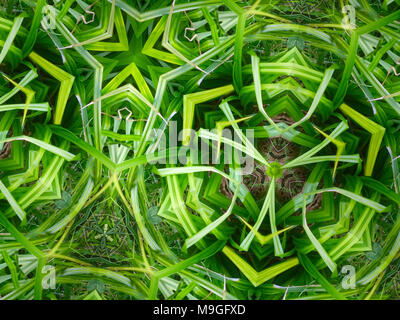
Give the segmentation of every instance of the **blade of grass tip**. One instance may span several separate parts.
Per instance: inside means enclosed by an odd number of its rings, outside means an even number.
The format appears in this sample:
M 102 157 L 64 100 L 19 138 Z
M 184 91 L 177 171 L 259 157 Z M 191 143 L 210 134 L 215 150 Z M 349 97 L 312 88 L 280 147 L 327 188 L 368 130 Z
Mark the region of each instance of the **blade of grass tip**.
M 254 229 L 248 222 L 241 217 L 239 216 L 237 216 L 248 228 L 254 232 L 257 239 L 261 245 L 265 245 L 267 243 L 272 240 L 275 235 L 278 235 L 287 231 L 294 228 L 296 226 L 290 226 L 273 233 L 267 235 L 263 235 L 259 232 L 255 230 Z
M 18 17 L 16 17 L 13 22 L 12 28 L 6 40 L 3 45 L 3 47 L 0 53 L 0 66 L 6 56 L 8 51 L 12 44 L 22 24 L 24 17 L 20 16 Z
M 218 174 L 232 182 L 236 184 L 237 184 L 241 183 L 234 179 L 229 175 L 224 172 L 219 170 L 214 167 L 208 166 L 190 166 L 186 167 L 180 167 L 155 169 L 153 170 L 158 174 L 163 177 L 165 176 L 176 175 L 192 173 L 201 172 L 212 172 Z
M 253 117 L 252 116 L 248 116 L 248 117 L 241 118 L 234 121 L 235 122 L 227 121 L 217 121 L 216 124 L 216 129 L 218 136 L 219 139 L 218 140 L 217 148 L 216 159 L 220 158 L 219 157 L 220 151 L 221 139 L 223 134 L 223 130 L 227 127 L 232 125 L 234 123 L 239 123 L 241 122 L 249 119 Z
M 71 161 L 76 160 L 77 156 L 63 149 L 59 148 L 47 143 L 35 138 L 23 135 L 21 136 L 11 137 L 0 141 L 2 143 L 20 140 L 29 142 L 36 145 L 41 148 L 63 158 L 68 161 Z
M 337 149 L 336 158 L 334 166 L 334 168 L 332 176 L 333 182 L 335 177 L 337 167 L 339 160 L 339 159 L 345 148 L 346 144 L 346 143 L 333 138 L 315 126 L 313 126 L 314 128 L 326 138 L 336 145 Z
M 285 132 L 289 130 L 293 129 L 308 120 L 309 120 L 315 111 L 330 81 L 335 70 L 332 67 L 327 69 L 324 73 L 323 78 L 317 91 L 315 95 L 311 105 L 309 109 L 304 117 L 298 121 L 287 127 L 283 130 Z
M 260 162 L 268 167 L 270 165 L 269 164 L 266 160 L 257 150 L 251 143 L 250 141 L 244 141 L 244 143 L 240 143 L 232 140 L 225 137 L 218 137 L 218 135 L 208 130 L 202 129 L 200 129 L 198 135 L 199 138 L 201 138 L 218 142 L 220 139 L 222 143 L 229 145 L 230 146 L 231 146 L 237 150 L 242 152 L 252 158 Z
M 217 219 L 211 223 L 194 235 L 186 239 L 185 242 L 184 246 L 182 250 L 185 251 L 189 248 L 194 244 L 199 241 L 216 228 L 228 218 L 231 214 L 238 196 L 239 192 L 239 186 L 241 185 L 237 185 L 233 196 L 229 207 L 227 211 Z
M 30 28 L 29 33 L 25 40 L 22 50 L 23 54 L 24 57 L 28 55 L 31 51 L 36 41 L 37 36 L 42 18 L 43 13 L 43 9 L 46 4 L 46 0 L 38 0 L 36 3 L 34 17 Z
M 333 273 L 336 271 L 337 267 L 336 263 L 331 259 L 326 251 L 315 236 L 313 234 L 309 228 L 307 223 L 306 216 L 307 209 L 306 208 L 306 195 L 304 195 L 303 198 L 303 208 L 302 213 L 303 227 L 309 239 L 325 263 L 331 271 Z
M 26 213 L 25 212 L 19 205 L 15 199 L 0 179 L 0 190 L 3 194 L 6 199 L 9 203 L 11 207 L 19 218 L 20 218 L 21 221 L 25 221 L 26 217 Z
M 375 210 L 380 213 L 386 211 L 387 207 L 382 205 L 377 202 L 364 197 L 357 194 L 353 192 L 340 188 L 334 187 L 330 187 L 332 188 L 321 189 L 317 191 L 316 192 L 316 193 L 329 192 L 335 192 L 343 195 L 351 199 L 352 199 L 361 204 Z
M 255 55 L 255 53 L 251 54 L 251 60 L 252 68 L 254 83 L 254 88 L 256 96 L 257 104 L 258 108 L 260 112 L 266 119 L 278 132 L 282 131 L 268 115 L 264 109 L 262 99 L 261 81 L 260 78 L 260 69 L 259 65 L 260 61 L 259 57 Z
M 28 109 L 29 106 L 32 100 L 35 95 L 35 91 L 32 90 L 28 88 L 26 88 L 22 86 L 6 76 L 7 75 L 2 74 L 4 78 L 5 78 L 10 82 L 17 88 L 23 92 L 26 96 L 26 99 L 24 111 L 22 120 L 22 124 L 21 125 L 23 129 Z
M 290 161 L 283 165 L 283 168 L 289 168 L 297 166 L 299 162 L 303 161 L 310 158 L 321 150 L 332 141 L 328 140 L 330 139 L 325 138 L 321 143 L 314 147 L 310 150 L 302 154 L 296 158 Z M 347 122 L 343 121 L 342 122 L 338 124 L 329 136 L 332 138 L 336 138 L 338 136 L 348 128 Z
M 227 101 L 223 101 L 219 106 L 220 108 L 224 113 L 228 120 L 229 121 L 231 121 L 233 129 L 240 139 L 245 148 L 245 152 L 253 158 L 258 160 L 264 164 L 268 167 L 270 166 L 270 165 L 255 147 L 245 134 L 244 134 L 235 121 L 235 119 L 231 109 L 230 106 Z M 233 142 L 231 145 L 233 146 Z
M 25 87 L 27 85 L 33 80 L 38 77 L 36 70 L 30 70 L 23 78 L 20 82 L 19 84 L 21 87 Z M 2 105 L 16 94 L 20 91 L 19 90 L 18 87 L 14 87 L 14 88 L 2 96 L 0 98 L 0 105 Z
M 272 179 L 272 183 L 270 185 L 261 210 L 256 221 L 253 228 L 252 229 L 241 243 L 240 246 L 243 250 L 247 251 L 255 235 L 254 231 L 258 231 L 267 213 L 270 209 L 271 203 L 271 198 L 275 196 L 274 191 L 275 187 L 275 183 L 274 179 Z

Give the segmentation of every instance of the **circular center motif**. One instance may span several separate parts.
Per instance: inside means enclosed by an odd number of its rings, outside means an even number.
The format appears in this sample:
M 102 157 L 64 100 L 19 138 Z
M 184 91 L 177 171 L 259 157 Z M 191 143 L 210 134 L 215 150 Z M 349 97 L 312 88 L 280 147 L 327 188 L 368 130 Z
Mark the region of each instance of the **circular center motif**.
M 298 156 L 301 148 L 297 145 L 280 136 L 277 137 L 258 139 L 257 148 L 271 166 L 268 168 L 255 160 L 255 168 L 250 174 L 243 176 L 243 182 L 252 194 L 256 200 L 262 199 L 266 194 L 269 185 L 272 178 L 276 180 L 276 199 L 281 203 L 285 203 L 303 191 L 304 185 L 306 181 L 308 173 L 307 169 L 302 167 L 288 168 L 282 168 L 282 165 L 288 162 Z M 229 187 L 229 183 L 223 179 L 220 191 L 231 199 L 233 194 Z M 285 114 L 282 114 L 272 118 L 276 122 L 283 122 L 289 125 L 293 123 L 293 120 Z
M 90 215 L 86 220 L 79 228 L 79 232 L 85 244 L 85 248 L 87 249 L 90 256 L 95 257 L 99 257 L 110 261 L 116 259 L 127 250 L 127 242 L 128 232 L 124 220 L 115 214 L 106 214 L 101 212 Z

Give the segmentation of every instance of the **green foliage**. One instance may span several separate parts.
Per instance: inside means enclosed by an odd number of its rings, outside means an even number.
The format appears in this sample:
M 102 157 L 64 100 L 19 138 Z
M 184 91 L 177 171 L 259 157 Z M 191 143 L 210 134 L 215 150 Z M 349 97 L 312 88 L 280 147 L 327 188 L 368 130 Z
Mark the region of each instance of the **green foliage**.
M 25 0 L 4 2 L 0 8 L 0 236 L 0 299 L 354 299 L 398 299 L 400 243 L 400 81 L 398 69 L 400 62 L 400 9 L 398 1 L 235 1 L 231 0 L 165 1 L 90 0 L 86 1 Z M 355 269 L 355 288 L 343 286 L 344 269 L 349 265 Z M 177 145 L 161 146 L 173 138 L 173 130 L 183 131 Z M 206 145 L 210 154 L 192 153 L 193 145 Z M 43 284 L 48 280 L 47 267 L 51 267 L 55 288 Z M 171 161 L 178 154 L 183 161 L 178 163 Z

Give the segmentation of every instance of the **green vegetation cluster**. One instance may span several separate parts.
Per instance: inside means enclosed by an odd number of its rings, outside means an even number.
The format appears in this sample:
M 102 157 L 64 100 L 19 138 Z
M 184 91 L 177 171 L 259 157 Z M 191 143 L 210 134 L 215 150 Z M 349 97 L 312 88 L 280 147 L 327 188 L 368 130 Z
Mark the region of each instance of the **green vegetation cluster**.
M 0 0 L 0 299 L 347 299 L 397 299 L 400 274 L 400 171 L 400 2 L 396 0 L 303 0 L 289 1 L 267 0 L 131 0 Z M 194 141 L 206 143 L 217 161 L 204 163 L 189 151 L 183 164 L 168 160 Z M 170 140 L 172 122 L 183 133 L 177 147 L 160 148 L 163 140 Z M 255 165 L 249 172 L 244 169 L 243 155 Z

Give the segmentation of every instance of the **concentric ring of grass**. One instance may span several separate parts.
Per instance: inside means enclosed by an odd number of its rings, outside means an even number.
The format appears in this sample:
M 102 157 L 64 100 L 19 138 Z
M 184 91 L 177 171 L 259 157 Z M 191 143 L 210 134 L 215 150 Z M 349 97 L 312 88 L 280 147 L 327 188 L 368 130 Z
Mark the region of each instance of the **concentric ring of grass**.
M 398 298 L 392 270 L 397 270 L 400 245 L 399 102 L 399 43 L 400 11 L 397 1 L 234 1 L 230 0 L 162 1 L 90 0 L 42 1 L 19 0 L 6 2 L 0 10 L 0 298 L 4 299 L 248 299 L 372 299 Z M 234 149 L 233 164 L 199 164 L 190 156 L 185 164 L 154 164 L 155 160 L 167 160 L 190 142 L 189 129 L 194 129 L 198 140 L 207 142 L 222 161 L 227 156 L 227 147 Z M 280 162 L 266 154 L 243 133 L 248 129 L 254 130 L 255 141 L 286 141 L 300 151 Z M 255 195 L 250 183 L 242 177 L 241 154 L 261 165 L 266 176 L 261 194 Z M 185 129 L 180 145 L 158 153 L 162 132 L 168 139 L 172 121 L 177 121 L 179 129 Z M 287 196 L 281 197 L 282 176 L 302 175 L 303 187 L 285 191 Z M 43 289 L 44 266 L 55 267 L 56 290 Z M 342 266 L 355 266 L 355 288 L 344 288 Z M 222 134 L 224 129 L 236 135 L 241 143 Z M 108 257 L 93 258 L 89 248 L 101 248 L 95 254 Z M 284 114 L 294 120 L 289 123 L 276 116 Z M 104 223 L 98 212 L 108 217 Z

